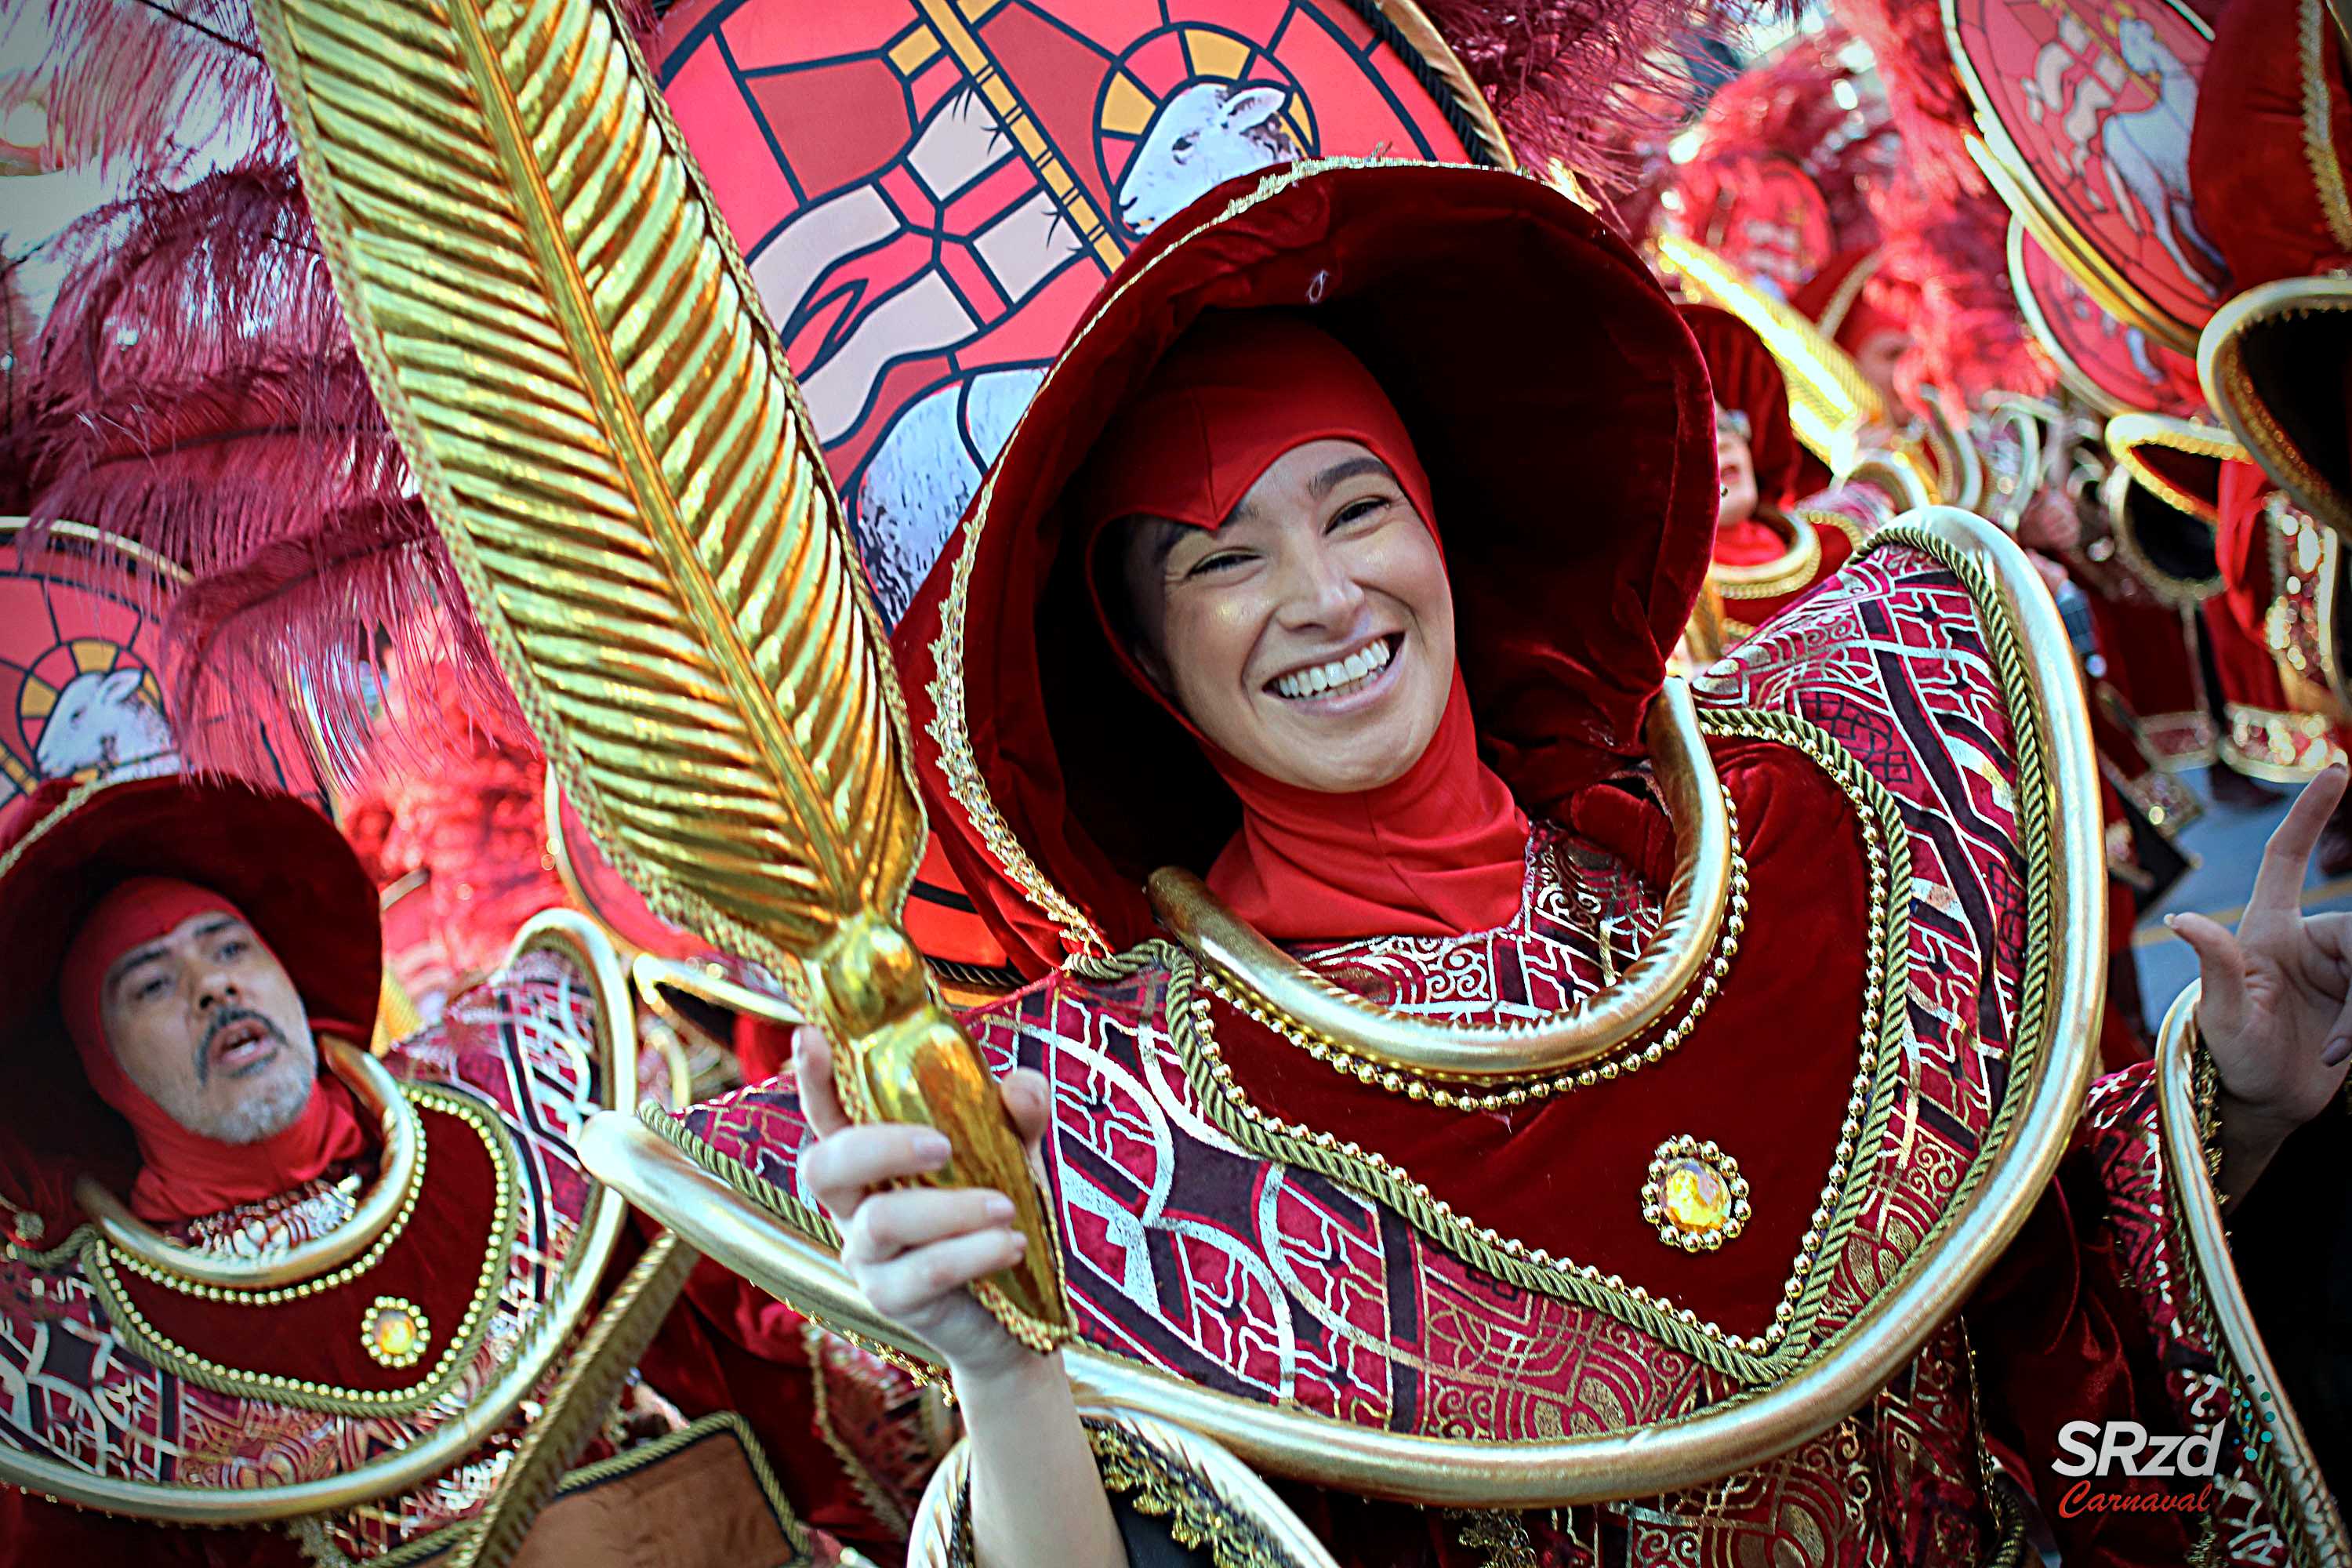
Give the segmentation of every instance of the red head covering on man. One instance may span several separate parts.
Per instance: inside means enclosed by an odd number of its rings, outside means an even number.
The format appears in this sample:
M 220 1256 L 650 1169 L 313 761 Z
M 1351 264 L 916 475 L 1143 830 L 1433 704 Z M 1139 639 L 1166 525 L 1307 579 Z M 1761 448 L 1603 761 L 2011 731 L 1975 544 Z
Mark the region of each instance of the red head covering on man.
M 124 1075 L 104 1034 L 99 986 L 121 955 L 199 914 L 219 910 L 240 917 L 282 963 L 315 1028 L 365 1042 L 381 987 L 380 931 L 373 889 L 345 841 L 320 814 L 296 796 L 172 776 L 91 788 L 58 783 L 19 801 L 0 826 L 0 1040 L 9 1053 L 14 1095 L 0 1117 L 0 1195 L 53 1236 L 73 1222 L 72 1180 L 88 1173 L 129 1199 L 135 1214 L 158 1222 L 194 1216 L 282 1191 L 362 1151 L 364 1140 L 350 1099 L 340 1085 L 323 1079 L 293 1122 L 275 1136 L 245 1145 L 200 1137 L 181 1126 Z
M 1712 305 L 1685 303 L 1679 309 L 1706 362 L 1717 405 L 1746 415 L 1750 425 L 1748 442 L 1759 497 L 1771 505 L 1784 506 L 1794 498 L 1803 455 L 1794 435 L 1786 381 L 1779 364 L 1756 331 L 1729 311 Z

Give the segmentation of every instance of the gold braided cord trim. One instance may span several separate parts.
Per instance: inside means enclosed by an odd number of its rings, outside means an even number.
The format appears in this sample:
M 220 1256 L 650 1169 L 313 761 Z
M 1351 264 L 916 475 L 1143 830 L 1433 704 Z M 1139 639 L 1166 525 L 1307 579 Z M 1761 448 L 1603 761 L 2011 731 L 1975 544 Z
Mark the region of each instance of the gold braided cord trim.
M 0 1257 L 10 1262 L 20 1263 L 36 1269 L 52 1270 L 69 1263 L 87 1246 L 96 1241 L 101 1234 L 95 1224 L 86 1223 L 75 1227 L 57 1247 L 42 1252 L 34 1252 L 16 1243 L 10 1243 L 0 1248 Z
M 1900 1077 L 1903 1025 L 1908 992 L 1909 842 L 1896 798 L 1826 731 L 1793 715 L 1744 710 L 1701 710 L 1701 727 L 1711 735 L 1765 740 L 1797 747 L 1836 783 L 1856 807 L 1872 875 L 1871 923 L 1857 1074 L 1821 1200 L 1769 1329 L 1759 1335 L 1737 1335 L 1617 1275 L 1529 1247 L 1455 1211 L 1395 1163 L 1334 1133 L 1284 1121 L 1255 1106 L 1225 1068 L 1200 1006 L 1200 970 L 1189 952 L 1173 943 L 1156 943 L 1169 972 L 1165 1009 L 1168 1029 L 1202 1112 L 1227 1137 L 1259 1158 L 1311 1170 L 1393 1211 L 1438 1246 L 1500 1280 L 1566 1300 L 1628 1324 L 1730 1377 L 1750 1384 L 1768 1383 L 1805 1363 L 1815 1351 L 1812 1334 L 1847 1239 L 1857 1224 L 1871 1184 L 1864 1178 L 1880 1159 Z
M 2352 252 L 2352 200 L 2333 140 L 2330 89 L 2325 68 L 2324 30 L 2324 0 L 2302 0 L 2298 6 L 2298 53 L 2302 81 L 2305 152 L 2320 206 L 2333 244 L 2340 251 Z
M 1817 531 L 1824 527 L 1832 528 L 1843 535 L 1854 550 L 1858 550 L 1872 531 L 1871 527 L 1860 520 L 1841 511 L 1825 508 L 1802 508 L 1790 514 L 1811 524 Z
M 681 1120 L 649 1103 L 638 1109 L 641 1122 L 746 1199 L 774 1215 L 793 1233 L 838 1253 L 840 1235 L 828 1218 L 693 1133 Z M 831 1320 L 820 1311 L 779 1296 L 786 1306 L 852 1344 L 903 1371 L 921 1387 L 937 1389 L 952 1404 L 954 1394 L 944 1368 L 919 1361 Z M 777 1295 L 772 1284 L 761 1286 L 770 1295 Z
M 116 1333 L 134 1354 L 200 1388 L 294 1408 L 351 1416 L 400 1416 L 419 1413 L 446 1394 L 470 1368 L 498 1309 L 520 1228 L 525 1194 L 505 1128 L 468 1099 L 437 1088 L 411 1084 L 404 1090 L 421 1104 L 461 1120 L 480 1138 L 492 1162 L 497 1188 L 490 1232 L 478 1280 L 465 1315 L 440 1358 L 419 1382 L 399 1390 L 358 1389 L 231 1367 L 184 1347 L 154 1327 L 129 1298 L 116 1271 L 117 1257 L 101 1237 L 93 1237 L 81 1258 L 84 1276 Z M 227 1305 L 264 1305 L 290 1294 L 282 1290 L 250 1295 L 231 1290 L 182 1287 L 191 1294 Z M 358 1271 L 380 1258 L 383 1243 L 347 1268 Z

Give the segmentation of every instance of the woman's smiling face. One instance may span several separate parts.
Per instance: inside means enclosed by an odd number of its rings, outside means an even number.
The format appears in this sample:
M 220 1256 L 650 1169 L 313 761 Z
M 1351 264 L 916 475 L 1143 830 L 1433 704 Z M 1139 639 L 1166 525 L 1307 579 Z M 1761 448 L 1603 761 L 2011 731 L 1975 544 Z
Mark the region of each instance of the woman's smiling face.
M 1370 448 L 1353 440 L 1320 439 L 1295 448 L 1269 466 L 1215 532 L 1158 519 L 1129 524 L 1123 572 L 1138 629 L 1137 660 L 1207 739 L 1235 760 L 1276 781 L 1330 794 L 1372 789 L 1403 775 L 1425 751 L 1444 715 L 1454 672 L 1454 633 L 1450 590 L 1434 536 L 1393 474 Z

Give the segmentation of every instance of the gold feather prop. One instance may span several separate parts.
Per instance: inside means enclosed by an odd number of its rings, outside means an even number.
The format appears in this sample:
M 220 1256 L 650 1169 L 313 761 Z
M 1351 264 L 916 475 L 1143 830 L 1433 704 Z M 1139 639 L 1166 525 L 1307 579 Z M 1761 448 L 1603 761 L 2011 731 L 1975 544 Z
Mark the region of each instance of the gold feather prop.
M 840 1089 L 851 1115 L 931 1121 L 956 1142 L 942 1184 L 994 1186 L 1014 1196 L 1030 1243 L 1024 1262 L 974 1289 L 1018 1336 L 1041 1349 L 1069 1332 L 1057 1249 L 1013 1126 L 977 1052 L 941 1007 L 919 957 L 897 927 L 925 828 L 906 762 L 905 715 L 804 409 L 731 239 L 624 29 L 603 0 L 258 0 L 255 16 L 298 143 L 305 189 L 355 341 L 483 626 L 562 779 L 614 863 L 661 914 L 782 974 L 840 1044 Z

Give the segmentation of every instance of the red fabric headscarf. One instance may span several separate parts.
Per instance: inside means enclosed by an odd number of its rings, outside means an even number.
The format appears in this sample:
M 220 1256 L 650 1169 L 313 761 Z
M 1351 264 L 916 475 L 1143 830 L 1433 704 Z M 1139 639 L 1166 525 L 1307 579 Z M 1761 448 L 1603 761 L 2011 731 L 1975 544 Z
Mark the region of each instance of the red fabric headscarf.
M 1382 934 L 1451 935 L 1505 924 L 1518 909 L 1528 825 L 1504 783 L 1479 760 L 1470 704 L 1457 667 L 1440 724 L 1421 757 L 1399 778 L 1371 790 L 1337 795 L 1282 783 L 1240 763 L 1212 743 L 1137 665 L 1102 597 L 1103 571 L 1090 574 L 1109 642 L 1133 681 L 1184 723 L 1243 805 L 1242 828 L 1209 869 L 1208 885 L 1237 913 L 1276 941 L 1346 940 Z M 1097 447 L 1100 455 L 1081 480 L 1082 522 L 1097 546 L 1110 523 L 1138 515 L 1162 518 L 1214 532 L 1264 473 L 1283 455 L 1318 439 L 1358 441 L 1384 461 L 1433 534 L 1431 489 L 1410 437 L 1389 398 L 1364 364 L 1328 333 L 1291 316 L 1257 312 L 1202 321 L 1167 356 Z
M 184 1127 L 128 1078 L 104 1034 L 102 1005 L 104 982 L 112 964 L 131 949 L 163 937 L 196 915 L 219 912 L 246 921 L 231 900 L 193 883 L 163 877 L 137 877 L 114 887 L 85 919 L 67 952 L 59 977 L 59 1004 L 91 1089 L 131 1123 L 143 1162 L 128 1201 L 133 1214 L 152 1223 L 166 1223 L 195 1217 L 285 1192 L 361 1153 L 366 1143 L 351 1097 L 340 1083 L 316 1082 L 305 1109 L 279 1133 L 242 1146 L 204 1137 Z M 315 1021 L 313 1026 L 352 1034 L 349 1026 Z

